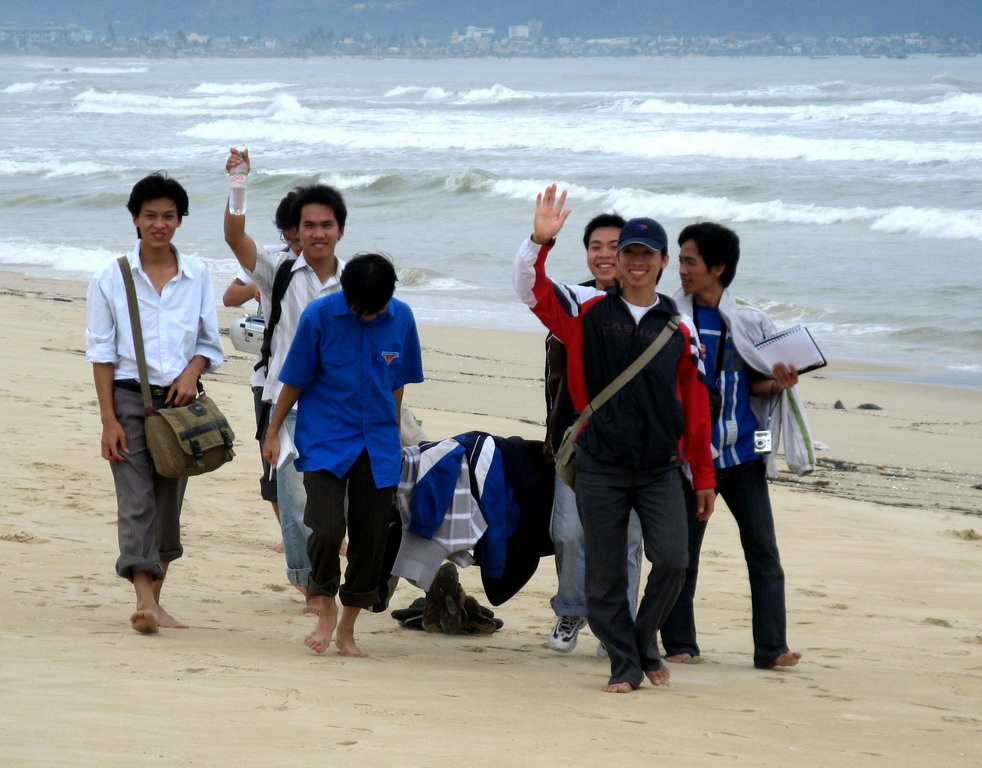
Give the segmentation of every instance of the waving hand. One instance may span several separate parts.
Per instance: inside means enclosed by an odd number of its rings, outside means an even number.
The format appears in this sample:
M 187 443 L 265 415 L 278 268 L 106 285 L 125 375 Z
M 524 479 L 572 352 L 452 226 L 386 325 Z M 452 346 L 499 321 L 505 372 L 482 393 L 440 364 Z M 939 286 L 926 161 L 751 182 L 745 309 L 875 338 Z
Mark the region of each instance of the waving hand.
M 565 189 L 556 199 L 557 185 L 552 183 L 544 192 L 537 195 L 532 240 L 536 243 L 541 245 L 549 242 L 558 234 L 571 212 L 570 210 L 563 210 L 567 195 Z

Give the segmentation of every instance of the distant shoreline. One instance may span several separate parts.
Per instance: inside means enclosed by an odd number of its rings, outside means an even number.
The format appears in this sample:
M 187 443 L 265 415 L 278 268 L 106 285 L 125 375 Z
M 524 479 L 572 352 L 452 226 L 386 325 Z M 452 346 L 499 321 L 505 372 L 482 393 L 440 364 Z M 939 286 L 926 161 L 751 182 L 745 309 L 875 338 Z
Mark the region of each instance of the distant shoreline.
M 260 55 L 255 51 L 239 54 L 224 52 L 220 54 L 194 53 L 173 53 L 169 55 L 155 55 L 102 51 L 94 52 L 76 51 L 22 53 L 2 52 L 0 58 L 13 59 L 70 59 L 136 61 L 213 60 L 352 60 L 505 60 L 628 59 L 656 59 L 666 60 L 689 59 L 781 59 L 884 59 L 895 60 L 941 58 L 977 58 L 981 52 L 961 53 L 913 53 L 898 55 L 851 52 L 815 54 L 807 52 L 743 53 L 649 53 L 633 52 L 624 54 L 600 53 L 528 54 L 432 54 L 410 53 L 399 54 L 351 53 L 321 53 L 308 55 L 283 53 Z

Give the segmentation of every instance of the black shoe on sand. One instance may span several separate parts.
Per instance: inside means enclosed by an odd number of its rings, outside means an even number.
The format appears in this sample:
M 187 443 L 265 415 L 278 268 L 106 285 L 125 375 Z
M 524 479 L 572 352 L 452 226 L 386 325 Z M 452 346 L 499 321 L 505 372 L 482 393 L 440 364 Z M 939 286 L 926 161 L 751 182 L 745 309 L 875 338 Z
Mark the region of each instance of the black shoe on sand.
M 463 609 L 464 593 L 460 586 L 456 566 L 451 563 L 444 563 L 440 568 L 427 595 L 427 602 L 432 602 L 436 609 L 442 631 L 447 634 L 455 634 L 460 632 L 466 621 L 466 615 Z

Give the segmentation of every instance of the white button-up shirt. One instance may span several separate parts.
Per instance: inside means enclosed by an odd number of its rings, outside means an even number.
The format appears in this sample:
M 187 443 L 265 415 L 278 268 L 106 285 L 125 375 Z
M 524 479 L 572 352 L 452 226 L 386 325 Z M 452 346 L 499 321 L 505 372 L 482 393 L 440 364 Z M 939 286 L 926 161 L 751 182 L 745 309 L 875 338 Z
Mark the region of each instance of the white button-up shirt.
M 281 302 L 281 315 L 273 333 L 270 359 L 263 394 L 263 400 L 276 404 L 282 385 L 278 377 L 297 330 L 301 314 L 308 304 L 315 299 L 334 293 L 341 288 L 339 278 L 345 263 L 338 257 L 335 273 L 323 284 L 301 254 L 292 266 L 293 276 Z M 273 283 L 278 266 L 286 258 L 292 258 L 292 254 L 279 252 L 270 253 L 262 247 L 258 248 L 256 265 L 252 275 L 265 298 L 271 295 Z M 272 309 L 272 305 L 263 305 L 268 324 Z
M 195 258 L 177 254 L 178 271 L 158 295 L 141 264 L 139 242 L 128 258 L 133 276 L 139 309 L 150 386 L 170 387 L 195 355 L 202 355 L 209 361 L 204 372 L 212 371 L 222 364 L 224 356 L 218 329 L 215 298 L 210 275 L 202 262 Z M 87 302 L 86 361 L 92 363 L 109 363 L 115 366 L 114 379 L 140 379 L 138 369 L 125 287 L 118 263 L 115 259 L 93 276 L 89 284 Z
M 262 250 L 273 259 L 277 259 L 277 266 L 281 261 L 296 256 L 290 248 L 281 244 L 262 246 Z M 265 319 L 268 319 L 269 308 L 271 304 L 270 294 L 260 285 L 260 293 L 259 308 Z M 250 382 L 250 387 L 264 387 L 266 377 L 264 368 L 254 369 Z M 245 285 L 257 285 L 256 281 L 250 272 L 241 266 L 236 278 Z M 260 362 L 262 353 L 256 355 L 255 363 Z

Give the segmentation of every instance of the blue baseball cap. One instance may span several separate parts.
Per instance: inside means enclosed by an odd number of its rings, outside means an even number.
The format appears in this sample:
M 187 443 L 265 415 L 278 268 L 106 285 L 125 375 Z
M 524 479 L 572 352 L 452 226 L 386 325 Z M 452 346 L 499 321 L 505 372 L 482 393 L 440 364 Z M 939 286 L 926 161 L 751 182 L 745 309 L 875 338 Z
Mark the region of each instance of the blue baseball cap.
M 657 251 L 661 251 L 667 247 L 667 235 L 664 228 L 656 221 L 650 218 L 635 218 L 628 221 L 621 230 L 617 247 L 618 252 L 630 244 L 638 243 Z

